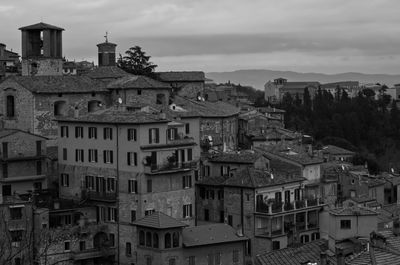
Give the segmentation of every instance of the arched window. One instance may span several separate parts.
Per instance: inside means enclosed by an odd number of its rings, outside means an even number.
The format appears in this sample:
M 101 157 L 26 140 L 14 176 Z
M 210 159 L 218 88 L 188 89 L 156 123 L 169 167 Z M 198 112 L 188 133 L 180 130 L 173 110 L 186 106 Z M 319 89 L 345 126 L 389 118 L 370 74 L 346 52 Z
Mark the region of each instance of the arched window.
M 96 100 L 92 100 L 88 102 L 88 112 L 93 112 L 100 109 L 101 103 L 100 101 Z
M 145 235 L 144 231 L 141 230 L 139 233 L 139 245 L 144 246 L 145 244 Z
M 12 95 L 8 95 L 6 98 L 6 113 L 7 117 L 15 117 L 15 97 Z
M 178 232 L 174 232 L 173 235 L 173 247 L 179 247 L 179 236 Z
M 170 233 L 166 233 L 165 236 L 164 240 L 165 238 L 164 247 L 167 248 L 171 248 L 171 235 Z
M 157 233 L 154 233 L 153 236 L 153 248 L 159 248 L 159 238 Z
M 165 94 L 157 94 L 156 99 L 156 104 L 165 104 L 166 100 L 165 98 Z
M 66 113 L 66 102 L 64 101 L 57 101 L 55 102 L 54 103 L 54 116 L 64 116 Z
M 152 247 L 152 234 L 150 232 L 146 232 L 146 246 L 148 247 Z

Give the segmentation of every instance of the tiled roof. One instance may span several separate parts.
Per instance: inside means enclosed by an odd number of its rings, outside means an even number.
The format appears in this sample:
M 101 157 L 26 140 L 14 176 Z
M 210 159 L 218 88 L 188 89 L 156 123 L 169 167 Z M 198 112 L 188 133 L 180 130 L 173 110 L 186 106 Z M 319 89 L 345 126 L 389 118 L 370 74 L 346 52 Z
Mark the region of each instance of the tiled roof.
M 249 120 L 256 118 L 256 117 L 263 118 L 266 120 L 268 119 L 265 115 L 255 110 L 250 111 L 246 112 L 240 114 L 238 119 Z
M 105 79 L 118 78 L 131 75 L 120 68 L 116 66 L 101 66 L 103 67 L 99 67 L 95 68 L 84 75 L 94 79 Z
M 223 163 L 239 163 L 252 164 L 256 162 L 262 155 L 259 153 L 255 152 L 251 153 L 252 152 L 241 151 L 243 152 L 235 153 L 227 153 L 225 152 L 217 154 L 211 156 L 210 155 L 208 160 L 212 162 Z
M 81 93 L 104 92 L 108 92 L 103 83 L 83 76 L 76 76 L 70 75 L 68 76 L 12 76 L 7 80 L 12 80 L 16 82 L 28 90 L 34 93 Z
M 128 75 L 115 80 L 110 82 L 107 86 L 107 88 L 112 89 L 128 89 L 132 88 L 147 89 L 171 89 L 171 86 L 169 84 L 158 81 L 153 79 L 149 77 L 136 75 Z
M 259 109 L 258 107 L 259 111 L 267 113 L 285 113 L 286 111 L 281 109 L 266 107 L 259 107 Z
M 269 158 L 272 156 L 277 156 L 294 162 L 303 165 L 320 164 L 324 162 L 321 158 L 309 155 L 305 150 L 302 150 L 303 147 L 291 145 L 290 147 L 280 144 L 276 145 L 262 145 L 256 149 L 260 151 Z
M 395 217 L 399 217 L 400 215 L 400 205 L 398 204 L 391 204 L 389 205 L 383 205 L 382 208 L 388 212 L 393 213 L 391 214 Z
M 0 138 L 2 138 L 11 135 L 15 133 L 20 132 L 24 134 L 26 134 L 33 135 L 33 136 L 45 139 L 47 139 L 47 138 L 40 135 L 38 135 L 25 131 L 17 129 L 12 129 L 2 128 L 4 129 L 0 129 Z
M 238 236 L 235 229 L 228 224 L 220 223 L 215 223 L 217 224 L 202 225 L 191 227 L 184 228 L 182 233 L 183 239 L 183 243 L 184 247 L 194 247 L 198 246 L 225 243 L 243 241 L 247 240 L 248 238 L 244 236 Z
M 352 155 L 356 154 L 354 152 L 337 146 L 331 145 L 327 145 L 322 148 L 322 152 L 324 153 L 328 153 L 332 155 Z
M 291 174 L 273 173 L 271 178 L 271 173 L 267 172 L 264 170 L 257 169 L 250 167 L 246 167 L 248 168 L 241 169 L 233 173 L 233 175 L 229 177 L 209 177 L 199 182 L 199 184 L 208 185 L 218 185 L 238 187 L 257 188 L 279 185 L 296 182 L 300 182 L 306 179 L 296 174 L 292 175 Z
M 382 172 L 379 176 L 380 178 L 381 176 L 384 180 L 389 182 L 393 184 L 392 185 L 396 186 L 400 184 L 400 176 L 397 174 L 393 174 L 386 172 Z
M 155 114 L 142 111 L 129 111 L 121 109 L 113 108 L 108 108 L 110 109 L 101 110 L 85 115 L 77 117 L 59 117 L 54 120 L 60 121 L 71 122 L 94 123 L 120 124 L 135 124 L 158 123 L 166 123 L 170 121 L 162 118 L 157 114 Z
M 174 228 L 183 227 L 187 225 L 183 223 L 170 216 L 158 211 L 157 211 L 152 214 L 144 217 L 135 222 L 134 224 L 138 226 L 153 228 L 158 229 L 163 229 Z
M 205 80 L 205 76 L 204 72 L 200 71 L 172 71 L 168 72 L 157 72 L 156 74 L 159 79 L 166 82 L 188 82 L 199 81 L 204 82 Z
M 177 106 L 182 107 L 185 111 L 176 112 L 180 114 L 178 115 L 189 117 L 228 117 L 238 115 L 240 111 L 240 109 L 228 103 L 220 101 L 214 102 L 204 101 L 200 101 L 183 98 L 184 97 L 175 96 L 174 102 Z
M 59 27 L 48 24 L 42 22 L 35 24 L 19 28 L 19 30 L 38 30 L 51 29 L 60 30 L 64 30 L 64 29 Z
M 327 242 L 323 239 L 319 240 L 314 241 L 305 244 L 298 247 L 291 248 L 291 247 L 262 254 L 257 255 L 258 264 L 263 265 L 302 265 L 310 263 L 311 264 L 320 264 L 320 253 L 327 250 Z M 327 261 L 332 265 L 337 265 L 336 259 L 334 255 L 327 255 Z
M 377 215 L 377 212 L 373 210 L 368 208 L 362 207 L 352 206 L 354 207 L 336 208 L 330 210 L 330 214 L 332 214 L 336 216 L 346 216 L 359 215 L 357 216 L 364 215 Z

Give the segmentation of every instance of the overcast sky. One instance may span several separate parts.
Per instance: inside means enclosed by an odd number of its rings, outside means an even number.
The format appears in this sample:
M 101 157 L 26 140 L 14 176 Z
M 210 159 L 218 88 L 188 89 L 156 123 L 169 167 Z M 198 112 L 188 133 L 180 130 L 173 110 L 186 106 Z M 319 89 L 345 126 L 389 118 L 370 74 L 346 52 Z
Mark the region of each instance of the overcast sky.
M 63 39 L 63 52 L 68 60 L 80 60 L 84 59 L 97 62 L 97 49 L 96 44 L 104 41 L 105 32 L 109 31 L 109 41 L 118 44 L 117 52 L 122 53 L 133 45 L 139 45 L 152 57 L 152 61 L 159 65 L 158 70 L 180 70 L 227 71 L 243 69 L 263 69 L 334 73 L 351 71 L 369 73 L 387 73 L 398 74 L 400 67 L 400 1 L 396 0 L 192 0 L 67 0 L 1 0 L 0 7 L 2 42 L 6 44 L 8 49 L 20 52 L 20 36 L 19 27 L 37 23 L 41 21 L 64 28 Z

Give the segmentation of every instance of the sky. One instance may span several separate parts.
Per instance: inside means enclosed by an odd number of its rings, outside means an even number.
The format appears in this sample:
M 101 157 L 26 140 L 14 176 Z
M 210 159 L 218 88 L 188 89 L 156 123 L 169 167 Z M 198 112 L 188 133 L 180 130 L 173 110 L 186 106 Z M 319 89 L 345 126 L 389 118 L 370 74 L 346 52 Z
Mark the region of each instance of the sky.
M 64 28 L 63 37 L 63 53 L 68 60 L 87 60 L 97 62 L 97 44 L 104 41 L 105 32 L 108 31 L 109 41 L 118 44 L 117 53 L 123 53 L 132 46 L 139 45 L 152 57 L 151 61 L 158 65 L 158 71 L 181 70 L 199 70 L 207 72 L 216 72 L 244 69 L 257 69 L 288 70 L 302 72 L 340 73 L 345 72 L 379 73 L 398 74 L 400 67 L 400 1 L 396 0 L 191 0 L 67 0 L 0 0 L 1 42 L 6 44 L 8 49 L 20 52 L 21 44 L 19 27 L 35 24 L 41 21 Z

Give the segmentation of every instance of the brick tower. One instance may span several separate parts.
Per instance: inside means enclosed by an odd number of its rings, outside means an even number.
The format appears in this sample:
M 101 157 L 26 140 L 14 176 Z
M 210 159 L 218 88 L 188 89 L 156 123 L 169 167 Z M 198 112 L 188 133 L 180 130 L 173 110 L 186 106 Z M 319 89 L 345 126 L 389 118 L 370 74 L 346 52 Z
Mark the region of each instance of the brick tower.
M 26 76 L 41 75 L 63 75 L 62 44 L 62 32 L 64 29 L 41 22 L 36 24 L 19 28 L 22 34 L 22 75 Z
M 116 48 L 117 44 L 112 43 L 108 41 L 108 35 L 106 34 L 105 38 L 106 38 L 105 42 L 98 44 L 97 43 L 98 51 L 98 65 L 99 67 L 106 66 L 115 66 L 116 64 Z

